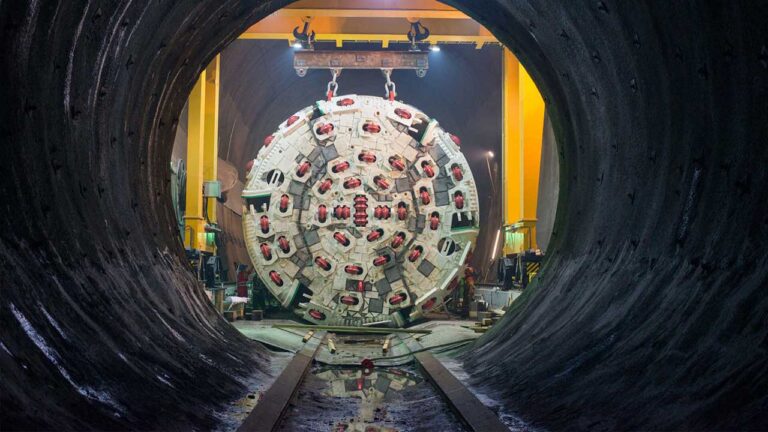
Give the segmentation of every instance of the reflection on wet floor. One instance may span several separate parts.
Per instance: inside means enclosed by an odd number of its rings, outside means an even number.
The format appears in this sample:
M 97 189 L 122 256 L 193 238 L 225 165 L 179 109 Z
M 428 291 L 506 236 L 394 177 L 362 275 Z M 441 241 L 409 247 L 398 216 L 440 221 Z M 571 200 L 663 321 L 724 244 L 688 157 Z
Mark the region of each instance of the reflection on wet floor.
M 437 359 L 453 375 L 508 428 L 515 432 L 528 432 L 536 430 L 504 407 L 496 394 L 472 386 L 468 375 L 456 357 L 464 344 L 471 340 L 465 331 L 475 333 L 453 322 L 429 322 L 412 328 L 428 333 L 394 334 L 327 333 L 314 358 L 314 366 L 300 384 L 293 400 L 289 405 L 277 430 L 373 432 L 382 431 L 457 431 L 468 430 L 458 416 L 454 414 L 446 400 L 416 366 L 414 354 L 429 346 Z M 295 352 L 305 346 L 306 328 L 283 327 L 268 322 L 256 322 L 240 326 L 242 331 L 257 340 L 288 348 Z M 235 403 L 232 409 L 242 422 L 262 399 L 269 385 L 251 389 L 247 397 Z M 276 378 L 295 353 L 275 353 L 276 357 L 271 363 L 271 374 Z M 366 362 L 372 362 L 371 370 L 366 374 L 361 367 Z M 238 426 L 229 424 L 222 430 L 235 430 Z M 334 342 L 332 351 L 330 341 Z
M 305 379 L 278 430 L 283 431 L 385 432 L 396 431 L 462 431 L 467 430 L 429 383 L 412 367 L 390 368 L 375 368 L 366 372 L 361 368 L 334 368 L 315 366 Z

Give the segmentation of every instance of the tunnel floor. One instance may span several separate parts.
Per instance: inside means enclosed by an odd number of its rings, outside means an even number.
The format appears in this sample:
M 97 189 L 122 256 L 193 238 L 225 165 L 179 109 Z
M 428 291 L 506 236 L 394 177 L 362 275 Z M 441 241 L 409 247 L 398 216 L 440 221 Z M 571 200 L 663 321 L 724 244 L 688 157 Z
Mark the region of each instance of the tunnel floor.
M 466 320 L 430 321 L 392 333 L 369 334 L 361 333 L 329 333 L 317 349 L 308 372 L 298 385 L 275 430 L 336 431 L 458 431 L 473 430 L 453 408 L 436 383 L 430 379 L 414 356 L 419 351 L 431 351 L 443 366 L 512 431 L 536 430 L 506 410 L 494 394 L 471 386 L 468 375 L 455 356 L 479 336 L 473 329 L 477 322 Z M 320 332 L 300 325 L 291 320 L 269 319 L 258 321 L 235 321 L 232 325 L 247 337 L 260 342 L 276 351 L 271 373 L 276 376 L 291 368 L 289 361 L 300 352 L 310 339 Z M 220 430 L 235 430 L 256 406 L 268 397 L 267 388 L 280 385 L 278 381 L 253 387 L 247 396 L 233 404 L 231 420 Z M 327 342 L 328 338 L 333 341 L 333 352 Z M 364 365 L 369 359 L 371 367 Z
M 452 412 L 436 391 L 413 365 L 394 368 L 376 368 L 367 375 L 361 368 L 332 368 L 316 365 L 304 381 L 294 401 L 290 406 L 278 431 L 390 431 L 418 431 L 422 430 L 463 431 L 468 430 Z

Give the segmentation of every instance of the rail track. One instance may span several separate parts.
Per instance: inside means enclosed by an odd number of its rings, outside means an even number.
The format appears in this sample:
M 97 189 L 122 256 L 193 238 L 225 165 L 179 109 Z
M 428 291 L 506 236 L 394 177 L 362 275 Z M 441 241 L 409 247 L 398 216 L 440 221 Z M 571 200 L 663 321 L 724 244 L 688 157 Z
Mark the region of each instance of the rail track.
M 323 344 L 336 348 L 324 330 L 307 332 L 304 348 L 297 353 L 266 392 L 263 398 L 248 416 L 237 430 L 239 432 L 265 432 L 277 429 L 312 365 L 315 357 Z M 417 364 L 424 375 L 468 429 L 477 432 L 492 432 L 509 430 L 499 419 L 497 415 L 486 406 L 427 350 L 422 350 L 417 346 L 410 346 Z

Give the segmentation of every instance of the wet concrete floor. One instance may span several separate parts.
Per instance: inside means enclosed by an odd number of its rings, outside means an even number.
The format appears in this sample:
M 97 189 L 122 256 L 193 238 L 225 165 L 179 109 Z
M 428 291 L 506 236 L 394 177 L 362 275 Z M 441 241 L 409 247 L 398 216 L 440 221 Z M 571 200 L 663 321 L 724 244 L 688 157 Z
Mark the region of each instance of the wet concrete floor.
M 316 360 L 310 371 L 304 379 L 277 430 L 285 431 L 383 432 L 440 431 L 462 431 L 469 430 L 453 411 L 440 393 L 413 362 L 393 365 L 378 363 L 383 359 L 371 357 L 369 352 L 380 352 L 383 339 L 391 336 L 379 335 L 334 335 L 339 352 L 337 356 L 369 357 L 377 360 L 375 367 L 365 371 L 357 360 L 354 365 L 331 365 Z M 536 431 L 513 413 L 507 412 L 493 393 L 472 386 L 460 362 L 454 359 L 459 348 L 444 350 L 436 358 L 485 405 L 492 410 L 512 432 Z M 235 404 L 236 417 L 242 421 L 259 401 L 268 386 L 256 388 L 243 400 Z M 279 374 L 294 354 L 290 352 L 277 353 L 271 372 L 275 376 Z M 284 336 L 292 333 L 268 329 L 270 323 L 262 322 L 256 325 L 271 333 Z M 248 336 L 253 326 L 242 324 L 238 328 Z M 300 340 L 286 342 L 288 346 L 299 345 Z M 238 426 L 230 423 L 224 430 L 234 430 Z
M 331 368 L 323 366 L 315 366 L 305 379 L 278 430 L 283 431 L 343 431 L 347 432 L 434 431 L 463 431 L 467 430 L 436 391 L 414 367 L 381 368 L 365 371 L 361 368 Z

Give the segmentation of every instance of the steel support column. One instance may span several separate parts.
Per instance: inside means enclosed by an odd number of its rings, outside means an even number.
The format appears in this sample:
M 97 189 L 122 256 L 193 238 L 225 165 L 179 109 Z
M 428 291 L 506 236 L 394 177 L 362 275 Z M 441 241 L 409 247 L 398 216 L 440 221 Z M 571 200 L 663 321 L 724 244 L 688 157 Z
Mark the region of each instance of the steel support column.
M 529 75 L 511 52 L 504 48 L 503 63 L 503 143 L 502 150 L 503 182 L 504 254 L 520 252 L 524 250 L 537 248 L 536 239 L 536 214 L 541 156 L 541 150 L 544 116 L 544 102 L 535 84 Z
M 199 250 L 204 252 L 215 253 L 214 234 L 205 232 L 206 224 L 216 222 L 216 201 L 210 199 L 206 200 L 203 196 L 203 184 L 207 181 L 215 181 L 217 177 L 219 85 L 219 74 L 220 56 L 217 55 L 201 74 L 190 95 L 188 105 L 187 172 L 187 178 L 184 243 L 186 248 Z

